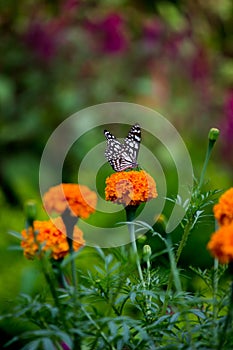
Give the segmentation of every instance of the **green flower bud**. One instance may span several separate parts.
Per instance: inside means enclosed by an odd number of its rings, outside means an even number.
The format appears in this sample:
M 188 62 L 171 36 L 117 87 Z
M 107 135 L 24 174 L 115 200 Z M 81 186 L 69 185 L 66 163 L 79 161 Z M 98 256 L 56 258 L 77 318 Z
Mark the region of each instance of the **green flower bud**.
M 24 207 L 26 218 L 29 224 L 32 225 L 33 222 L 36 218 L 37 214 L 37 210 L 36 201 L 32 200 L 28 200 L 25 204 L 25 207 Z
M 165 215 L 164 214 L 160 214 L 160 215 L 155 216 L 155 218 L 154 218 L 157 223 L 157 224 L 161 225 L 161 226 L 164 230 L 167 224 L 167 219 Z
M 143 256 L 144 260 L 149 260 L 150 256 L 152 255 L 152 251 L 150 246 L 148 245 L 144 245 L 143 248 Z
M 137 238 L 137 242 L 140 244 L 143 244 L 147 239 L 148 238 L 144 235 L 142 235 Z
M 211 128 L 208 135 L 208 139 L 211 141 L 216 141 L 220 133 L 219 129 L 215 128 Z
M 204 178 L 209 160 L 214 146 L 216 141 L 218 137 L 220 132 L 219 129 L 215 128 L 211 128 L 208 135 L 208 140 L 209 140 L 204 163 L 201 174 L 199 184 L 199 190 L 202 186 L 204 181 Z

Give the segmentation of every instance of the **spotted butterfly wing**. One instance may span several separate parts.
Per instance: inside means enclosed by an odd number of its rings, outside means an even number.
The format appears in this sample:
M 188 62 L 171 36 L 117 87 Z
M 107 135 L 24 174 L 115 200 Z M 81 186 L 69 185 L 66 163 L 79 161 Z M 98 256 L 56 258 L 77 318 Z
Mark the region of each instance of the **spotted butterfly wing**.
M 105 153 L 106 158 L 114 170 L 118 172 L 125 170 L 129 168 L 134 168 L 138 166 L 137 157 L 139 150 L 141 138 L 141 130 L 139 124 L 134 124 L 136 125 L 132 126 L 126 138 L 125 139 L 123 144 L 118 141 L 109 131 L 105 130 L 104 131 L 105 136 L 107 140 L 107 147 Z

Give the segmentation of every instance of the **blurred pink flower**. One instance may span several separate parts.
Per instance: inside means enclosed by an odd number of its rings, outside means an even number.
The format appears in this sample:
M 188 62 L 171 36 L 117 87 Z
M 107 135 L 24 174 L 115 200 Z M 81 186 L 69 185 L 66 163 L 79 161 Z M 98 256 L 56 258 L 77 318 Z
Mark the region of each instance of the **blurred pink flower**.
M 195 81 L 206 79 L 207 76 L 208 78 L 209 72 L 209 65 L 208 58 L 206 52 L 203 48 L 199 47 L 196 51 L 190 62 L 190 72 L 191 78 Z
M 164 29 L 161 22 L 157 19 L 151 19 L 149 20 L 148 20 L 144 23 L 142 31 L 143 31 L 142 36 L 143 34 L 143 44 L 146 50 L 149 51 L 150 51 L 157 47 L 159 41 L 160 42 L 161 40 L 163 35 Z
M 144 25 L 143 32 L 144 30 L 144 36 L 145 40 L 150 41 L 148 42 L 153 42 L 158 39 L 159 39 L 162 33 L 162 26 L 160 21 L 156 19 L 152 20 L 148 20 Z
M 76 9 L 80 3 L 80 0 L 64 0 L 62 3 L 62 10 L 65 11 L 72 11 Z
M 91 33 L 93 37 L 93 41 L 96 47 L 94 48 L 98 51 L 108 54 L 116 54 L 120 53 L 125 52 L 128 46 L 128 42 L 126 34 L 126 29 L 124 21 L 121 15 L 117 13 L 111 13 L 102 19 L 98 20 L 94 20 L 88 21 L 86 26 L 87 30 Z
M 166 35 L 167 36 L 166 40 L 164 44 L 164 51 L 168 56 L 169 57 L 173 58 L 171 59 L 177 58 L 181 59 L 182 54 L 181 53 L 182 46 L 187 39 L 190 39 L 190 35 L 191 35 L 190 31 L 188 28 L 185 30 L 183 30 L 179 32 L 175 32 L 171 33 L 167 32 Z
M 233 122 L 233 89 L 231 89 L 228 93 L 225 104 L 225 112 L 227 117 Z
M 223 132 L 223 139 L 225 143 L 226 153 L 227 154 L 229 155 L 231 152 L 229 151 L 233 149 L 233 89 L 231 89 L 227 94 L 224 106 L 224 112 L 226 119 L 225 117 L 225 122 L 222 128 Z
M 32 22 L 29 26 L 29 27 L 24 37 L 26 43 L 37 56 L 41 59 L 45 61 L 49 61 L 56 55 L 57 47 L 57 36 L 58 32 L 57 32 L 52 28 L 50 24 L 44 24 L 37 22 Z
M 76 22 L 77 10 L 80 4 L 80 0 L 64 0 L 61 1 L 57 15 L 53 17 L 48 21 L 45 22 L 41 16 L 36 17 L 32 16 L 33 20 L 29 21 L 28 29 L 24 35 L 25 42 L 34 53 L 42 60 L 46 62 L 50 61 L 54 58 L 57 53 L 58 49 L 67 42 L 66 37 L 68 32 L 72 27 L 77 25 Z
M 61 345 L 63 350 L 71 350 L 69 346 L 64 342 L 62 342 Z

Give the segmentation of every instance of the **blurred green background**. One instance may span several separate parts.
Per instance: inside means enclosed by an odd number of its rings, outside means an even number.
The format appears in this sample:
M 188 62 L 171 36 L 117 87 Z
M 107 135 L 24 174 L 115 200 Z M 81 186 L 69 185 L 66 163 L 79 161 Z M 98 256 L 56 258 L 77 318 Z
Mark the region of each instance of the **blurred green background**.
M 33 279 L 37 270 L 35 262 L 26 261 L 21 251 L 9 251 L 9 246 L 17 244 L 17 240 L 6 233 L 10 230 L 20 231 L 24 226 L 23 206 L 26 200 L 33 198 L 41 204 L 38 181 L 38 170 L 43 149 L 50 135 L 59 124 L 72 114 L 86 107 L 105 102 L 118 101 L 138 103 L 149 107 L 163 114 L 176 128 L 184 140 L 192 158 L 195 175 L 200 175 L 206 149 L 208 132 L 211 127 L 218 127 L 221 133 L 208 168 L 209 188 L 227 188 L 232 186 L 233 146 L 233 26 L 233 4 L 231 0 L 205 1 L 150 1 L 108 0 L 88 1 L 70 0 L 50 1 L 0 1 L 1 54 L 0 59 L 0 140 L 1 154 L 0 177 L 0 216 L 1 282 L 0 286 L 1 312 L 11 306 L 19 292 L 30 292 L 34 290 Z M 182 264 L 209 264 L 211 260 L 205 246 L 213 227 L 213 221 L 210 225 L 203 223 L 193 234 L 183 256 Z M 66 181 L 73 181 L 72 167 L 67 166 L 64 174 Z M 79 155 L 72 160 L 78 164 L 86 150 L 84 145 Z M 45 217 L 41 209 L 39 219 Z M 96 140 L 101 137 L 96 133 Z M 172 183 L 172 176 L 168 181 Z

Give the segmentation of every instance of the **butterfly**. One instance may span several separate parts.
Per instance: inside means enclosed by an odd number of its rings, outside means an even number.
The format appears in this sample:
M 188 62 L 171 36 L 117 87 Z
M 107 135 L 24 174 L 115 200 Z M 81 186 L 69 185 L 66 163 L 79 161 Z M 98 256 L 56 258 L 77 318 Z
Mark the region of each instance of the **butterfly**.
M 138 166 L 137 157 L 139 150 L 141 138 L 141 130 L 139 124 L 136 124 L 132 126 L 128 134 L 123 143 L 119 142 L 114 135 L 112 135 L 109 131 L 105 130 L 104 131 L 105 136 L 107 140 L 107 147 L 105 152 L 105 156 L 112 167 L 116 172 L 123 171 L 130 168 L 134 168 Z

